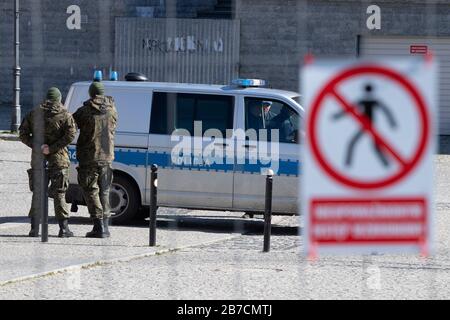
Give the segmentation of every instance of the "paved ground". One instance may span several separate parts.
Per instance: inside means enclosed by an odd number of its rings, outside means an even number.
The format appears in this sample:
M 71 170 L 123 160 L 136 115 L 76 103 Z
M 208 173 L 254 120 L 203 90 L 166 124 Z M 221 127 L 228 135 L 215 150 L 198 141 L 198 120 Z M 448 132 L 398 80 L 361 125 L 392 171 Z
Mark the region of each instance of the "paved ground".
M 158 230 L 159 247 L 152 250 L 146 247 L 147 235 L 146 222 L 138 223 L 134 226 L 113 227 L 113 240 L 92 241 L 82 237 L 66 240 L 51 238 L 49 244 L 43 245 L 36 241 L 20 237 L 28 228 L 23 217 L 31 198 L 26 186 L 27 151 L 19 143 L 0 141 L 0 249 L 1 254 L 0 299 L 167 299 L 344 299 L 379 298 L 409 299 L 450 298 L 450 198 L 447 192 L 450 188 L 450 157 L 445 155 L 436 156 L 436 200 L 437 228 L 436 255 L 429 258 L 410 256 L 375 256 L 329 257 L 313 262 L 308 261 L 300 254 L 302 237 L 298 236 L 299 228 L 296 218 L 276 218 L 271 253 L 262 254 L 262 222 L 256 219 L 250 220 L 240 219 L 238 214 L 161 209 Z M 29 279 L 19 279 L 25 275 L 49 271 L 80 263 L 85 265 Z M 86 219 L 78 218 L 73 230 L 80 236 L 89 230 Z M 56 233 L 56 226 L 51 226 L 51 233 Z M 17 279 L 11 283 L 5 283 L 12 279 Z

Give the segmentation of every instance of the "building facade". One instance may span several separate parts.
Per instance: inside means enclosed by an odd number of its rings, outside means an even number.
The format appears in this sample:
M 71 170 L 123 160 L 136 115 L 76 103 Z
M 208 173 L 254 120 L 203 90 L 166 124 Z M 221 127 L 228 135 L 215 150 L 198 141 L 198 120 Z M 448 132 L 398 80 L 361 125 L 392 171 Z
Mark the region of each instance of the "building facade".
M 22 100 L 25 111 L 41 100 L 47 87 L 57 85 L 66 93 L 71 83 L 91 78 L 93 69 L 102 69 L 106 73 L 122 64 L 128 66 L 124 61 L 145 57 L 142 65 L 131 65 L 137 69 L 127 71 L 147 71 L 154 65 L 166 65 L 166 70 L 156 80 L 171 80 L 178 73 L 188 71 L 197 78 L 184 77 L 181 81 L 194 82 L 210 78 L 212 83 L 236 76 L 267 79 L 272 87 L 299 91 L 299 70 L 306 54 L 333 57 L 365 55 L 374 56 L 386 54 L 406 55 L 422 53 L 411 48 L 418 44 L 436 52 L 441 62 L 441 134 L 450 134 L 450 33 L 450 2 L 446 0 L 269 0 L 129 0 L 122 1 L 104 0 L 95 1 L 79 0 L 21 0 L 21 40 Z M 13 84 L 12 77 L 13 55 L 13 1 L 2 1 L 0 6 L 0 107 L 4 112 L 12 103 Z M 122 29 L 118 29 L 119 20 L 127 17 L 139 19 L 166 19 L 163 37 L 156 39 L 160 44 L 159 52 L 149 52 L 155 43 L 153 38 L 129 34 L 120 37 Z M 227 24 L 208 40 L 206 36 L 198 36 L 195 28 L 185 33 L 178 31 L 176 19 L 192 20 L 191 24 L 218 24 L 223 20 L 234 20 L 234 29 L 227 29 Z M 225 66 L 234 69 L 222 77 L 197 77 L 203 73 L 216 73 Z M 81 29 L 74 28 L 73 11 L 69 10 L 74 5 L 80 9 Z M 188 59 L 195 56 L 199 59 L 211 59 L 211 64 L 223 63 L 211 70 L 200 66 L 199 60 Z M 186 60 L 180 68 L 170 68 L 182 59 Z M 119 54 L 126 46 L 139 49 Z M 220 54 L 222 59 L 212 59 Z M 239 33 L 230 37 L 230 32 Z

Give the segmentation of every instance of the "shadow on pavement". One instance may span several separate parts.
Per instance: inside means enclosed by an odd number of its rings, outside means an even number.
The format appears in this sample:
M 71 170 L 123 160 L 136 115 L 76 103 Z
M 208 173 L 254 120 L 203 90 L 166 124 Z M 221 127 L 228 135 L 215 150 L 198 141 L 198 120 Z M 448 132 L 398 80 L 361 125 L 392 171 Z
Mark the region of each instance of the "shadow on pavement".
M 264 221 L 261 219 L 247 219 L 225 216 L 213 216 L 167 215 L 158 215 L 157 228 L 161 229 L 181 231 L 191 231 L 220 233 L 257 234 L 263 234 L 264 230 Z M 284 235 L 288 236 L 297 235 L 301 232 L 299 226 L 285 226 L 272 224 L 272 235 Z M 113 227 L 124 228 L 149 228 L 149 220 L 139 219 L 124 225 L 117 225 L 113 223 Z M 18 223 L 29 224 L 29 219 L 25 217 L 0 217 L 0 225 L 6 223 Z M 70 224 L 77 225 L 91 225 L 90 218 L 86 217 L 70 217 Z M 54 217 L 49 217 L 49 224 L 56 224 L 57 222 Z
M 235 218 L 215 216 L 214 217 L 202 216 L 186 216 L 158 215 L 157 228 L 163 229 L 183 231 L 197 231 L 204 232 L 227 233 L 252 234 L 263 234 L 264 230 L 264 221 L 262 220 Z M 288 226 L 272 225 L 272 235 L 284 235 L 288 236 L 293 235 L 298 235 L 300 231 L 300 228 L 296 226 Z M 148 220 L 142 220 L 136 221 L 131 225 L 135 227 L 148 228 Z
M 1 224 L 12 223 L 29 223 L 29 218 L 25 217 L 20 217 L 14 216 L 16 217 L 0 217 L 0 226 Z
M 27 238 L 32 239 L 26 234 L 10 235 L 1 235 L 0 233 L 0 238 Z

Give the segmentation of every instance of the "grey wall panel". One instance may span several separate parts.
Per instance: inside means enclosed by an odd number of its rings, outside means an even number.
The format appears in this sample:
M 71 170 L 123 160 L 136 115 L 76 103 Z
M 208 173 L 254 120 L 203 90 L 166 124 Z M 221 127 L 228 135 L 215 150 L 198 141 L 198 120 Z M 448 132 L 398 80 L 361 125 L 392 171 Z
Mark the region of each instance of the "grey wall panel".
M 228 84 L 233 79 L 238 77 L 239 57 L 240 22 L 238 20 L 180 19 L 134 18 L 116 18 L 115 64 L 122 77 L 129 72 L 140 72 L 146 74 L 150 81 L 163 82 L 198 83 L 219 84 Z
M 439 95 L 439 134 L 444 135 L 450 135 L 450 37 L 438 37 L 390 36 L 367 36 L 362 38 L 361 45 L 361 52 L 364 57 L 377 57 L 389 55 L 401 57 L 411 55 L 411 46 L 420 45 L 426 45 L 433 53 L 439 61 L 439 81 L 440 85 L 438 93 Z

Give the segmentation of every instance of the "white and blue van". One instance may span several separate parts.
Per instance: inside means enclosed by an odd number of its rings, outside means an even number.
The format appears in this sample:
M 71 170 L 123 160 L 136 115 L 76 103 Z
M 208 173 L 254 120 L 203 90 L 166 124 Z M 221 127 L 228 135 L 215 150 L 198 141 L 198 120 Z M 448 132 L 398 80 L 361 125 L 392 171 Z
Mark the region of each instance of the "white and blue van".
M 298 214 L 299 175 L 300 163 L 299 124 L 304 112 L 300 105 L 298 93 L 259 87 L 258 81 L 240 80 L 229 86 L 148 82 L 142 77 L 127 76 L 128 81 L 103 81 L 107 94 L 115 99 L 119 119 L 115 142 L 114 180 L 110 195 L 114 222 L 121 223 L 133 219 L 142 207 L 149 206 L 151 165 L 158 164 L 158 206 L 197 209 L 236 211 L 255 213 L 264 211 L 265 177 L 262 169 L 275 166 L 273 197 L 273 214 Z M 270 162 L 251 159 L 252 151 L 260 148 L 259 136 L 234 138 L 229 135 L 229 130 L 248 130 L 256 125 L 252 120 L 253 105 L 264 104 L 270 106 L 271 118 L 284 114 L 289 114 L 289 121 L 296 130 L 295 134 L 283 136 L 287 129 L 280 128 L 279 139 L 270 141 L 268 147 L 278 151 L 277 158 Z M 244 147 L 246 158 L 236 162 L 236 155 L 225 152 L 227 161 L 192 160 L 210 146 L 234 151 L 236 143 Z M 72 85 L 66 100 L 66 106 L 72 114 L 88 99 L 88 89 L 91 82 L 80 82 Z M 86 204 L 77 183 L 75 143 L 69 147 L 72 165 L 69 190 L 67 194 L 67 202 L 78 205 Z M 223 133 L 223 139 L 219 140 L 207 135 L 209 129 Z M 179 148 L 181 139 L 190 146 L 191 152 Z M 201 132 L 193 126 L 201 121 Z

